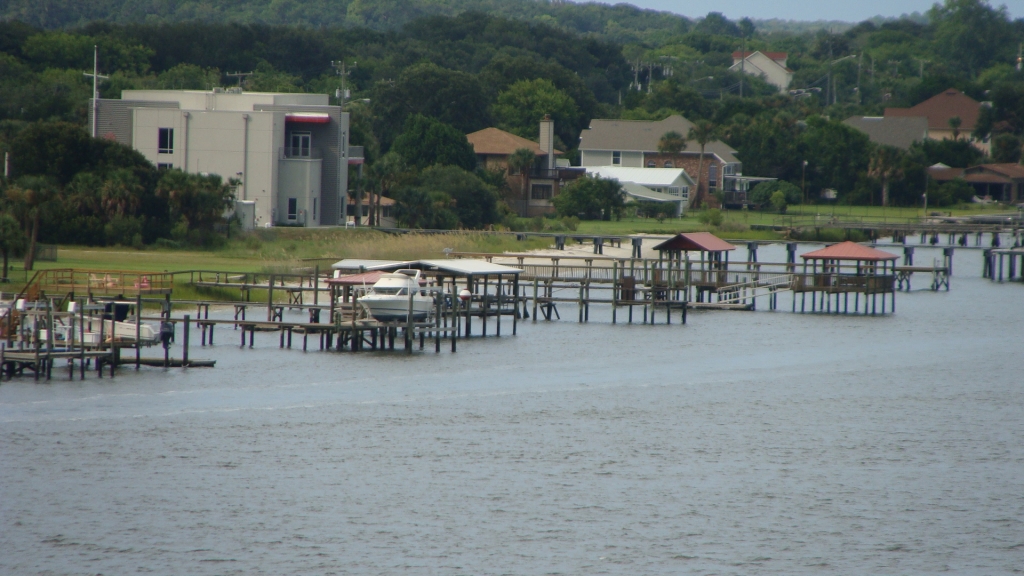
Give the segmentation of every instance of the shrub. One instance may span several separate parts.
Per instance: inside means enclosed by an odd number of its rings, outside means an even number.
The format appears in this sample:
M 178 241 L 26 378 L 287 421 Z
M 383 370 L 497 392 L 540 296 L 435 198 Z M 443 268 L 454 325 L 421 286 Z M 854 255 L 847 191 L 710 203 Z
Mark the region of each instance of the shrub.
M 786 205 L 794 205 L 802 203 L 802 194 L 800 188 L 786 181 L 780 180 L 774 181 L 766 181 L 758 184 L 750 191 L 750 201 L 754 204 L 763 208 L 771 203 L 772 196 L 777 192 L 783 192 Z
M 702 211 L 698 217 L 698 220 L 703 224 L 716 227 L 721 225 L 724 219 L 722 212 L 718 208 L 713 208 Z

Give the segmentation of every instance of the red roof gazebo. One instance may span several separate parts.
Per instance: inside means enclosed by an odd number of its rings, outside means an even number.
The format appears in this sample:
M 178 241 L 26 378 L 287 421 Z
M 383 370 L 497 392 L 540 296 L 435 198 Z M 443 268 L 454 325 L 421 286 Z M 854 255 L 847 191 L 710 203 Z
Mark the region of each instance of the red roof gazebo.
M 812 312 L 817 306 L 816 293 L 822 293 L 822 311 L 831 312 L 830 294 L 835 294 L 835 313 L 840 311 L 840 295 L 855 294 L 854 310 L 859 310 L 859 294 L 865 294 L 864 314 L 868 313 L 868 294 L 872 295 L 870 313 L 875 314 L 875 295 L 881 294 L 882 313 L 885 314 L 885 294 L 891 294 L 892 311 L 895 312 L 895 262 L 897 255 L 865 246 L 850 241 L 846 241 L 800 255 L 804 260 L 803 274 L 794 276 L 793 291 L 812 294 Z M 808 272 L 809 261 L 812 268 Z M 794 298 L 794 311 L 797 302 Z M 854 265 L 844 264 L 852 261 Z M 846 310 L 849 302 L 846 298 Z M 801 311 L 805 308 L 802 302 Z
M 655 246 L 655 250 L 659 251 L 660 257 L 667 253 L 670 259 L 674 257 L 680 257 L 683 252 L 701 252 L 701 269 L 703 269 L 704 254 L 708 253 L 708 269 L 726 269 L 728 262 L 728 252 L 736 249 L 737 247 L 708 232 L 693 232 L 691 233 L 681 233 Z

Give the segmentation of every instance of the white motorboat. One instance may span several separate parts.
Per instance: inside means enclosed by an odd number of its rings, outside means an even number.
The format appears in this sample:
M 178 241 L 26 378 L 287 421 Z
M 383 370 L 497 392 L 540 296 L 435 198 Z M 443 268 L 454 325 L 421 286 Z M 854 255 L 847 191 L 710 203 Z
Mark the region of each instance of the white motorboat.
M 406 320 L 409 314 L 411 298 L 413 320 L 425 320 L 434 306 L 433 296 L 425 289 L 425 282 L 419 270 L 403 269 L 382 276 L 358 301 L 374 319 L 382 321 Z

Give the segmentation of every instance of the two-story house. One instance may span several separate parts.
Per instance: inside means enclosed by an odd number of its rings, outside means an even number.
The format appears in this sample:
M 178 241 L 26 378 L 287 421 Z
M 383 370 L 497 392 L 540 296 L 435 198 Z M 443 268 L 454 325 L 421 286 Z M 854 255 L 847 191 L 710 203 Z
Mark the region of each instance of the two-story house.
M 473 147 L 480 167 L 489 170 L 505 170 L 513 208 L 521 217 L 531 217 L 554 213 L 553 200 L 567 183 L 585 174 L 582 169 L 570 167 L 567 161 L 556 159 L 563 153 L 554 148 L 554 123 L 548 116 L 540 121 L 539 143 L 493 127 L 468 134 L 467 139 Z M 534 164 L 528 171 L 509 166 L 509 158 L 519 149 L 529 149 L 535 156 Z
M 749 75 L 758 76 L 783 91 L 787 90 L 793 80 L 794 72 L 787 67 L 788 54 L 784 52 L 763 52 L 759 51 L 747 52 L 736 51 L 732 54 L 733 64 L 728 70 L 734 72 L 741 72 Z
M 965 139 L 970 141 L 974 146 L 987 154 L 990 153 L 990 142 L 988 138 L 981 140 L 973 138 L 971 134 L 975 129 L 981 113 L 982 104 L 959 90 L 951 88 L 909 108 L 885 108 L 884 117 L 918 117 L 927 119 L 927 137 L 933 139 Z M 959 119 L 959 124 L 954 128 L 954 118 Z
M 706 143 L 704 151 L 703 168 L 699 174 L 701 151 L 698 143 L 690 141 L 680 153 L 663 153 L 658 150 L 660 140 L 666 133 L 675 132 L 687 137 L 693 125 L 690 121 L 676 114 L 660 121 L 614 120 L 594 119 L 588 129 L 582 132 L 580 143 L 581 165 L 585 167 L 615 166 L 639 168 L 682 168 L 693 181 L 705 192 L 742 192 L 744 196 L 751 184 L 765 179 L 742 176 L 742 163 L 734 156 L 735 151 L 723 142 L 716 140 Z M 691 205 L 699 196 L 694 189 L 689 195 Z
M 121 99 L 99 99 L 90 109 L 90 126 L 96 110 L 96 136 L 118 141 L 135 149 L 161 169 L 179 169 L 189 173 L 218 174 L 225 180 L 234 179 L 240 181 L 235 196 L 244 207 L 239 212 L 249 215 L 245 227 L 280 225 L 307 226 L 336 225 L 346 220 L 344 196 L 347 189 L 349 164 L 362 161 L 362 147 L 349 148 L 349 118 L 339 107 L 329 105 L 328 95 L 243 92 L 239 89 L 217 89 L 207 91 L 175 90 L 124 90 Z

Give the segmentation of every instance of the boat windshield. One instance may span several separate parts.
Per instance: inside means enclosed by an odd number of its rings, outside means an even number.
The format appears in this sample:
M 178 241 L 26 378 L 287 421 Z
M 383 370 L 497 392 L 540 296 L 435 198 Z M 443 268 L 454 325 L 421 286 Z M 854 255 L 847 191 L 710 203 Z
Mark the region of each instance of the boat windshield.
M 381 295 L 408 295 L 408 288 L 384 287 L 376 288 L 376 286 L 373 290 L 374 294 Z

